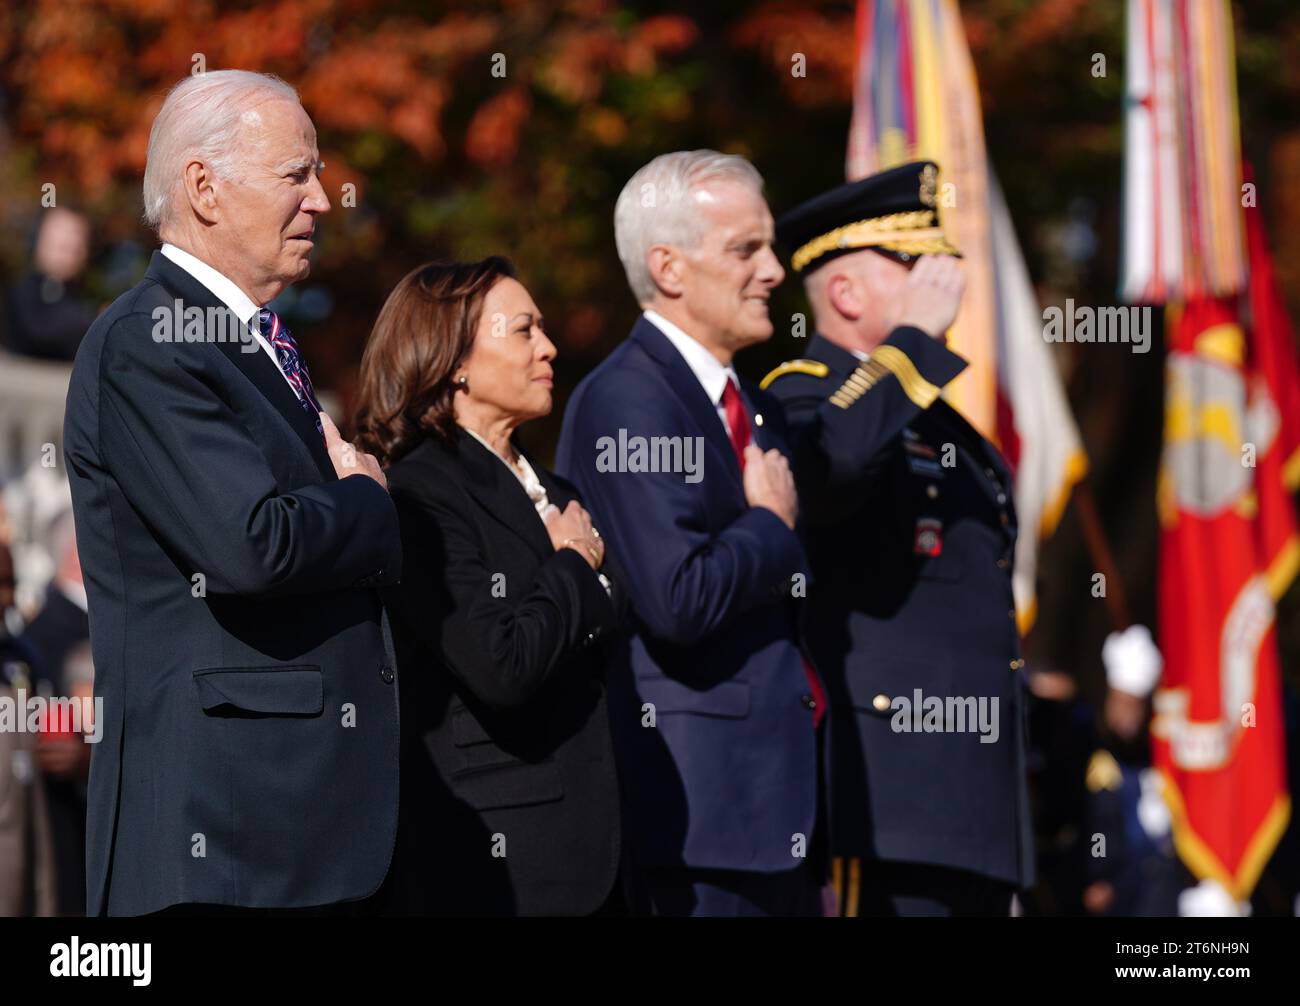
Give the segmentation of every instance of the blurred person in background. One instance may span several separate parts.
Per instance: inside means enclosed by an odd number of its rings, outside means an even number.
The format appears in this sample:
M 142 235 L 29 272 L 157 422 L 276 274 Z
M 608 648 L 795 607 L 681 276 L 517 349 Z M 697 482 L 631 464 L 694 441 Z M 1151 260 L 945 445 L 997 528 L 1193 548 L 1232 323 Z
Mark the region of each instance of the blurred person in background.
M 1132 625 L 1108 635 L 1101 653 L 1108 684 L 1102 712 L 1102 729 L 1084 775 L 1087 795 L 1088 883 L 1083 896 L 1085 909 L 1089 914 L 1125 917 L 1165 917 L 1179 915 L 1179 895 L 1197 882 L 1176 855 L 1169 812 L 1159 771 L 1153 767 L 1150 746 L 1151 695 L 1159 681 L 1164 661 L 1146 626 Z
M 91 239 L 90 222 L 82 213 L 61 206 L 44 210 L 38 226 L 33 252 L 31 271 L 10 287 L 6 296 L 4 336 L 5 348 L 18 355 L 49 360 L 72 361 L 82 338 L 98 313 L 94 303 L 83 294 L 80 281 L 90 256 Z
M 403 683 L 399 846 L 389 880 L 387 910 L 395 914 L 478 915 L 569 915 L 623 912 L 619 795 L 606 706 L 606 675 L 616 637 L 620 577 L 610 569 L 603 540 L 571 485 L 543 468 L 515 438 L 518 428 L 551 412 L 554 350 L 539 310 L 507 261 L 496 257 L 475 263 L 428 264 L 407 275 L 385 302 L 361 361 L 360 443 L 384 462 L 403 533 L 403 583 L 386 591 Z
M 16 570 L 10 545 L 6 538 L 0 538 L 0 634 L 7 636 L 16 635 L 12 630 L 13 625 L 11 612 L 15 612 L 17 593 L 17 581 Z M 20 616 L 17 623 L 21 626 L 22 622 Z
M 39 610 L 27 626 L 25 636 L 38 652 L 39 665 L 36 672 L 38 680 L 48 681 L 58 694 L 66 694 L 66 685 L 62 678 L 62 671 L 69 651 L 89 639 L 89 624 L 86 594 L 76 543 L 74 517 L 69 507 L 52 521 L 47 538 L 49 549 L 55 564 L 54 575 L 46 589 Z
M 94 678 L 90 656 L 86 593 L 77 552 L 72 510 L 68 508 L 53 521 L 48 538 L 56 566 L 54 576 L 46 590 L 41 607 L 24 632 L 24 639 L 30 643 L 36 660 L 34 675 L 38 689 L 49 696 L 74 698 Z M 45 731 L 35 752 L 46 780 L 46 790 L 58 872 L 58 910 L 60 915 L 82 915 L 85 907 L 85 847 L 86 791 L 92 747 L 70 731 Z
M 85 846 L 88 776 L 93 746 L 85 737 L 95 734 L 94 713 L 94 668 L 90 641 L 86 639 L 68 649 L 61 670 L 62 690 L 56 695 L 80 705 L 82 716 L 81 724 L 50 723 L 40 736 L 36 751 L 37 762 L 44 776 L 58 881 L 57 911 L 60 916 L 80 916 L 85 914 Z
M 1061 670 L 1030 664 L 1027 668 L 1028 691 L 1026 748 L 1028 780 L 1037 860 L 1037 884 L 1019 897 L 1025 915 L 1081 915 L 1089 868 L 1087 834 L 1088 803 L 1084 780 L 1089 758 L 1096 746 L 1092 710 L 1080 696 L 1076 680 Z
M 35 754 L 38 734 L 10 727 L 0 730 L 0 917 L 56 915 L 56 876 L 54 855 L 44 791 Z M 16 715 L 26 717 L 25 699 L 33 694 L 31 667 L 34 658 L 29 644 L 10 634 L 4 619 L 0 619 L 0 701 L 14 708 Z M 0 614 L 12 609 L 15 598 L 14 566 L 8 545 L 0 539 Z

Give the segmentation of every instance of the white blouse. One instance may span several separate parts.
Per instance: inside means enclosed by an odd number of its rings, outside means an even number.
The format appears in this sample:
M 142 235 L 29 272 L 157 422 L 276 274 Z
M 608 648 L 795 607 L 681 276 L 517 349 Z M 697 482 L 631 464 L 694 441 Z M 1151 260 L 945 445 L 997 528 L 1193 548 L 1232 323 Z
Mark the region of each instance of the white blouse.
M 544 526 L 547 512 L 559 509 L 549 501 L 546 489 L 526 457 L 520 452 L 518 456 L 518 467 L 512 465 L 498 454 L 485 439 L 473 430 L 460 425 L 462 430 L 470 434 L 502 463 L 517 479 L 528 496 Z M 611 591 L 611 583 L 602 572 L 597 571 L 598 578 L 608 595 Z

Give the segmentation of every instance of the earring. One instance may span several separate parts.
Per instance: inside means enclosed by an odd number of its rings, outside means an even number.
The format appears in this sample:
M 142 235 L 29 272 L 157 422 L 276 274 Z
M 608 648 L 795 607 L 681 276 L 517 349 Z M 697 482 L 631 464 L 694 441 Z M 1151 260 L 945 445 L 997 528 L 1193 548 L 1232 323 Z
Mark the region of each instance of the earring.
M 468 380 L 467 376 L 462 376 L 457 379 L 455 383 L 463 390 L 468 390 Z

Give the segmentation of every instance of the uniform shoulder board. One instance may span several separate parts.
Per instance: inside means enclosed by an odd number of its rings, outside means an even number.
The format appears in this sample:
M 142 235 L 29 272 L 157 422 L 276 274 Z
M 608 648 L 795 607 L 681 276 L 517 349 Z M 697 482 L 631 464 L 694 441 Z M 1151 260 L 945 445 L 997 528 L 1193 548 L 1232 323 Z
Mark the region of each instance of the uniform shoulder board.
M 1122 783 L 1122 770 L 1113 755 L 1104 749 L 1098 749 L 1091 757 L 1086 770 L 1085 779 L 1088 790 L 1094 793 L 1118 790 Z
M 829 375 L 829 369 L 827 365 L 814 360 L 800 359 L 785 362 L 776 367 L 764 377 L 760 383 L 760 389 L 765 390 L 777 379 L 785 375 L 793 373 L 803 374 L 823 379 Z

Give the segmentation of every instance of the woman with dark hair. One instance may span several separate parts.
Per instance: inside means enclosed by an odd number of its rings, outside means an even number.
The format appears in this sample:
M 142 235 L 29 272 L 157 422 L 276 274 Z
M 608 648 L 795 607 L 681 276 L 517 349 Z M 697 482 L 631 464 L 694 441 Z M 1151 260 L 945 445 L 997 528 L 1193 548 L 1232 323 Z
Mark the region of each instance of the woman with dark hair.
M 513 435 L 521 424 L 551 412 L 554 346 L 545 334 L 540 312 L 506 260 L 494 257 L 474 264 L 427 264 L 404 277 L 382 308 L 362 357 L 358 438 L 384 465 L 402 526 L 403 582 L 388 592 L 402 703 L 402 793 L 398 846 L 380 904 L 401 914 L 520 915 L 585 914 L 622 908 L 618 789 L 608 728 L 604 679 L 617 624 L 615 576 L 606 577 L 604 543 L 570 486 L 527 457 Z

